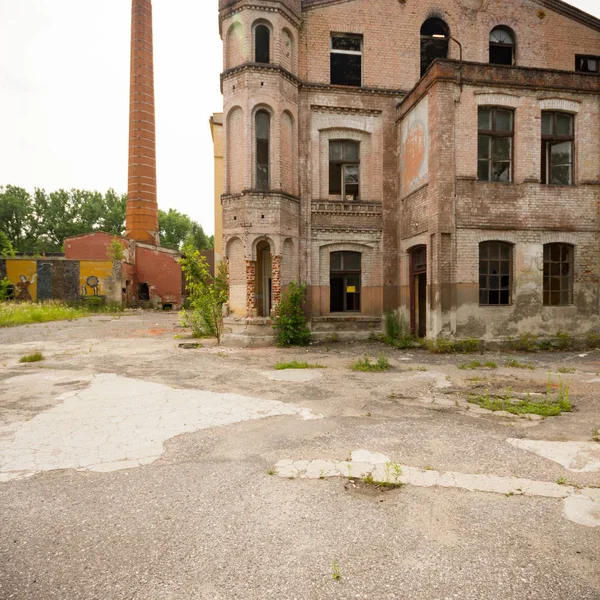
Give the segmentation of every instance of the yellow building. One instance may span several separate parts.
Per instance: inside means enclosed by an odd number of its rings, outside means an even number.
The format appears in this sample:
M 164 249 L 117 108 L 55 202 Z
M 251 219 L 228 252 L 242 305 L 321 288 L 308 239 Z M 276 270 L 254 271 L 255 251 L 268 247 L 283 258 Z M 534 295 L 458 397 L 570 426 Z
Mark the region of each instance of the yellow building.
M 221 196 L 224 190 L 224 182 L 223 151 L 224 147 L 223 140 L 223 113 L 214 113 L 210 119 L 210 125 L 214 148 L 214 231 L 214 246 L 215 266 L 222 260 L 222 211 Z

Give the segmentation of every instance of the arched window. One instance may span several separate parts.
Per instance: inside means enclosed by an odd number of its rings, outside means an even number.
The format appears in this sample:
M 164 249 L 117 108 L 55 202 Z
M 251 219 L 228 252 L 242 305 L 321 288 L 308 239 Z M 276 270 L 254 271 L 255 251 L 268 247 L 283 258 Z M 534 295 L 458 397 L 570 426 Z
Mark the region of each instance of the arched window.
M 255 29 L 255 63 L 270 63 L 270 29 L 265 25 L 260 24 Z
M 421 76 L 423 76 L 433 61 L 438 58 L 448 58 L 449 36 L 450 34 L 448 25 L 441 18 L 430 18 L 424 22 L 421 28 Z
M 544 245 L 543 290 L 543 304 L 546 306 L 565 306 L 573 303 L 573 248 L 570 244 L 556 243 L 552 243 Z
M 511 305 L 512 273 L 512 245 L 505 242 L 492 241 L 479 243 L 479 275 L 480 305 Z
M 264 110 L 260 110 L 256 113 L 255 120 L 256 156 L 256 188 L 260 190 L 269 190 L 269 161 L 270 129 L 270 116 L 268 112 Z
M 489 60 L 490 64 L 512 66 L 515 61 L 515 34 L 511 29 L 505 26 L 498 26 L 491 31 L 489 41 Z

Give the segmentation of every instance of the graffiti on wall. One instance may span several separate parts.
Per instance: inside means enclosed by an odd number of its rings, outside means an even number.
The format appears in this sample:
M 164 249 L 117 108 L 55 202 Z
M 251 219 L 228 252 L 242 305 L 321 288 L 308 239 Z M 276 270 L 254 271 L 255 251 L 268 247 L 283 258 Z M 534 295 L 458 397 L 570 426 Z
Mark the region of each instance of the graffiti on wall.
M 112 278 L 113 263 L 109 261 L 80 261 L 80 292 L 82 296 L 98 296 L 105 295 L 106 291 L 105 280 Z
M 401 190 L 403 198 L 424 184 L 428 182 L 428 148 L 429 144 L 428 133 L 428 97 L 426 97 L 412 109 L 404 119 L 401 126 Z
M 13 288 L 14 299 L 18 301 L 37 301 L 37 286 L 36 282 L 37 276 L 37 261 L 33 260 L 6 260 L 6 275 Z

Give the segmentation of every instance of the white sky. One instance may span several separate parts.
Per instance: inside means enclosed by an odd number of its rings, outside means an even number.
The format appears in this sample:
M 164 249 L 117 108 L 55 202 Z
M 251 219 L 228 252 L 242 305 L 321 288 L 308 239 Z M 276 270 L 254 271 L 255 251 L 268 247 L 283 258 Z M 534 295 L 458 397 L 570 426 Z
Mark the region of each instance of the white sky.
M 47 190 L 78 188 L 105 191 L 112 186 L 119 193 L 127 192 L 127 161 L 131 0 L 0 0 L 0 185 L 11 184 L 27 188 L 41 187 Z M 155 68 L 159 204 L 162 209 L 175 208 L 199 221 L 208 233 L 213 233 L 213 151 L 208 118 L 223 107 L 218 78 L 222 65 L 221 42 L 218 33 L 217 0 L 153 0 L 154 14 Z M 570 3 L 600 18 L 600 2 L 596 0 L 574 0 Z

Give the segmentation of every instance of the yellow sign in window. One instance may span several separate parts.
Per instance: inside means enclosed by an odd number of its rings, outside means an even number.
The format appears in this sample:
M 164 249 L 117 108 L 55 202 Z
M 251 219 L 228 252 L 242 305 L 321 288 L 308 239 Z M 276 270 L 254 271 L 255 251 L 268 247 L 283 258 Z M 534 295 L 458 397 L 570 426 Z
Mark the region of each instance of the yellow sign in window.
M 347 286 L 347 293 L 356 293 L 356 287 L 354 286 Z

